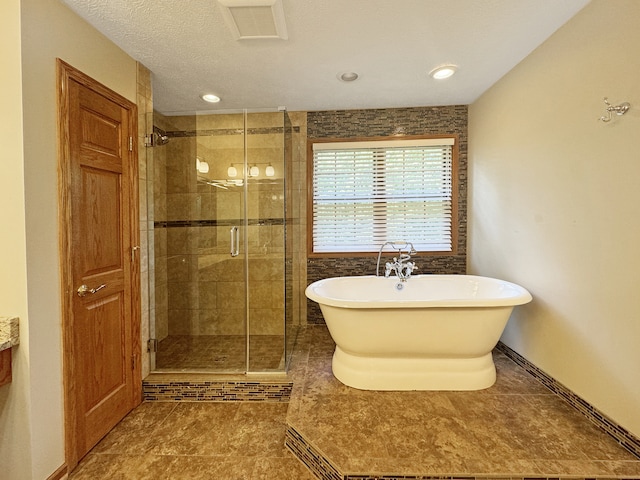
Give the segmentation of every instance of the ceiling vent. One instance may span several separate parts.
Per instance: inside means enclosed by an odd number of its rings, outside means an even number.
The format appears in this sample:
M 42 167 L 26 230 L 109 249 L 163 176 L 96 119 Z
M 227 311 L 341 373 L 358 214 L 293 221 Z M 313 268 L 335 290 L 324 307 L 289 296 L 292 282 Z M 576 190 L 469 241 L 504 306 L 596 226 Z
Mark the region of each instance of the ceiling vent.
M 224 18 L 236 39 L 267 39 L 271 38 L 288 39 L 288 35 L 285 22 L 283 9 L 281 0 L 217 0 L 221 6 Z

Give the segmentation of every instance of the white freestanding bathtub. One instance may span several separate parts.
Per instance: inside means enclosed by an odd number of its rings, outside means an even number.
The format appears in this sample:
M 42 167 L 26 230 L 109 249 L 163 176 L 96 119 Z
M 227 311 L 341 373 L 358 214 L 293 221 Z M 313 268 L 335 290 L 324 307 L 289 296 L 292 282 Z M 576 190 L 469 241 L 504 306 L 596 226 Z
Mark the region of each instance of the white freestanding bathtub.
M 477 390 L 487 388 L 495 383 L 496 373 L 491 352 L 499 340 L 514 307 L 531 301 L 531 294 L 521 286 L 493 278 L 466 275 L 415 275 L 403 283 L 396 277 L 359 276 L 328 278 L 313 283 L 306 288 L 306 296 L 319 304 L 329 330 L 336 344 L 332 365 L 334 376 L 346 385 L 365 390 Z

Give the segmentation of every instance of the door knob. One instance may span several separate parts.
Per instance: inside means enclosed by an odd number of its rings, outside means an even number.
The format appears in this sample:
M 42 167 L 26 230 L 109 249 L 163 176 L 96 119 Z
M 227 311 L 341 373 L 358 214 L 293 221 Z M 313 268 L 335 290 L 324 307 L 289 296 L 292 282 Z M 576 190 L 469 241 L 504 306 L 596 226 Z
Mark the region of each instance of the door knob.
M 89 293 L 93 294 L 102 289 L 106 287 L 106 284 L 102 284 L 96 288 L 92 288 L 90 289 L 87 285 L 83 284 L 77 289 L 77 293 L 79 297 L 84 297 L 88 293 Z

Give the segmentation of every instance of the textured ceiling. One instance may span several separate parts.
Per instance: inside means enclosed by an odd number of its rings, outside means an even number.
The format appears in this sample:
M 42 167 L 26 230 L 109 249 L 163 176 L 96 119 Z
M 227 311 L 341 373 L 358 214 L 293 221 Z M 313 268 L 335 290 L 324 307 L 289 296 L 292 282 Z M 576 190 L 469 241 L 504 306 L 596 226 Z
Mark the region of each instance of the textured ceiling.
M 154 107 L 165 115 L 198 111 L 286 107 L 290 111 L 470 104 L 587 4 L 589 0 L 282 0 L 289 39 L 235 40 L 223 18 L 221 7 L 216 0 L 61 0 L 130 55 L 153 71 Z M 445 62 L 459 65 L 458 73 L 448 80 L 433 80 L 427 73 Z M 223 100 L 211 107 L 198 97 L 207 92 L 218 94 Z M 342 72 L 357 72 L 360 78 L 350 84 L 336 78 Z

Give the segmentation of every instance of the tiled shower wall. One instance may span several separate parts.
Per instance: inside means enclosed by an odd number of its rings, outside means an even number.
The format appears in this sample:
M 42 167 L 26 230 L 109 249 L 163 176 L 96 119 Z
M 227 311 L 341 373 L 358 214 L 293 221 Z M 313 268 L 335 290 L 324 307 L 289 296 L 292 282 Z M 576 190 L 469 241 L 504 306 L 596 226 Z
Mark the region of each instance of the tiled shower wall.
M 286 241 L 292 264 L 290 273 L 294 280 L 291 287 L 291 296 L 287 305 L 292 314 L 292 318 L 288 318 L 289 326 L 287 330 L 287 347 L 289 352 L 293 352 L 293 346 L 296 339 L 293 333 L 298 325 L 305 324 L 307 315 L 306 311 L 307 301 L 304 291 L 307 285 L 306 274 L 306 264 L 307 260 L 306 247 L 306 170 L 307 116 L 306 112 L 288 112 L 292 127 L 288 161 L 287 166 L 288 170 L 286 190 L 287 200 L 286 209 L 287 227 L 287 234 Z
M 155 202 L 156 320 L 158 341 L 168 335 L 244 335 L 245 288 L 243 256 L 230 258 L 230 226 L 240 226 L 245 207 L 242 187 L 228 186 L 220 188 L 201 181 L 227 179 L 227 167 L 233 164 L 239 171 L 244 161 L 244 127 L 242 114 L 164 117 L 156 112 L 155 123 L 171 140 L 165 145 L 154 148 L 156 155 Z M 250 162 L 255 161 L 261 169 L 261 177 L 249 183 L 247 196 L 249 268 L 249 308 L 251 335 L 283 335 L 284 279 L 284 212 L 282 113 L 262 113 L 249 116 L 247 146 L 250 152 Z M 208 163 L 210 172 L 198 175 L 196 171 L 196 158 Z M 275 168 L 276 176 L 270 179 L 264 176 L 265 167 L 270 163 Z
M 454 106 L 398 108 L 393 109 L 349 110 L 307 112 L 307 133 L 309 139 L 330 138 L 351 138 L 389 136 L 443 134 L 457 134 L 459 138 L 459 155 L 458 238 L 457 255 L 424 255 L 416 258 L 420 273 L 461 274 L 466 273 L 467 203 L 467 186 L 468 108 L 465 104 Z M 376 261 L 375 257 L 354 257 L 342 256 L 333 258 L 310 257 L 307 261 L 307 280 L 308 284 L 323 278 L 338 276 L 375 274 Z M 307 322 L 312 323 L 325 323 L 316 302 L 307 301 Z

